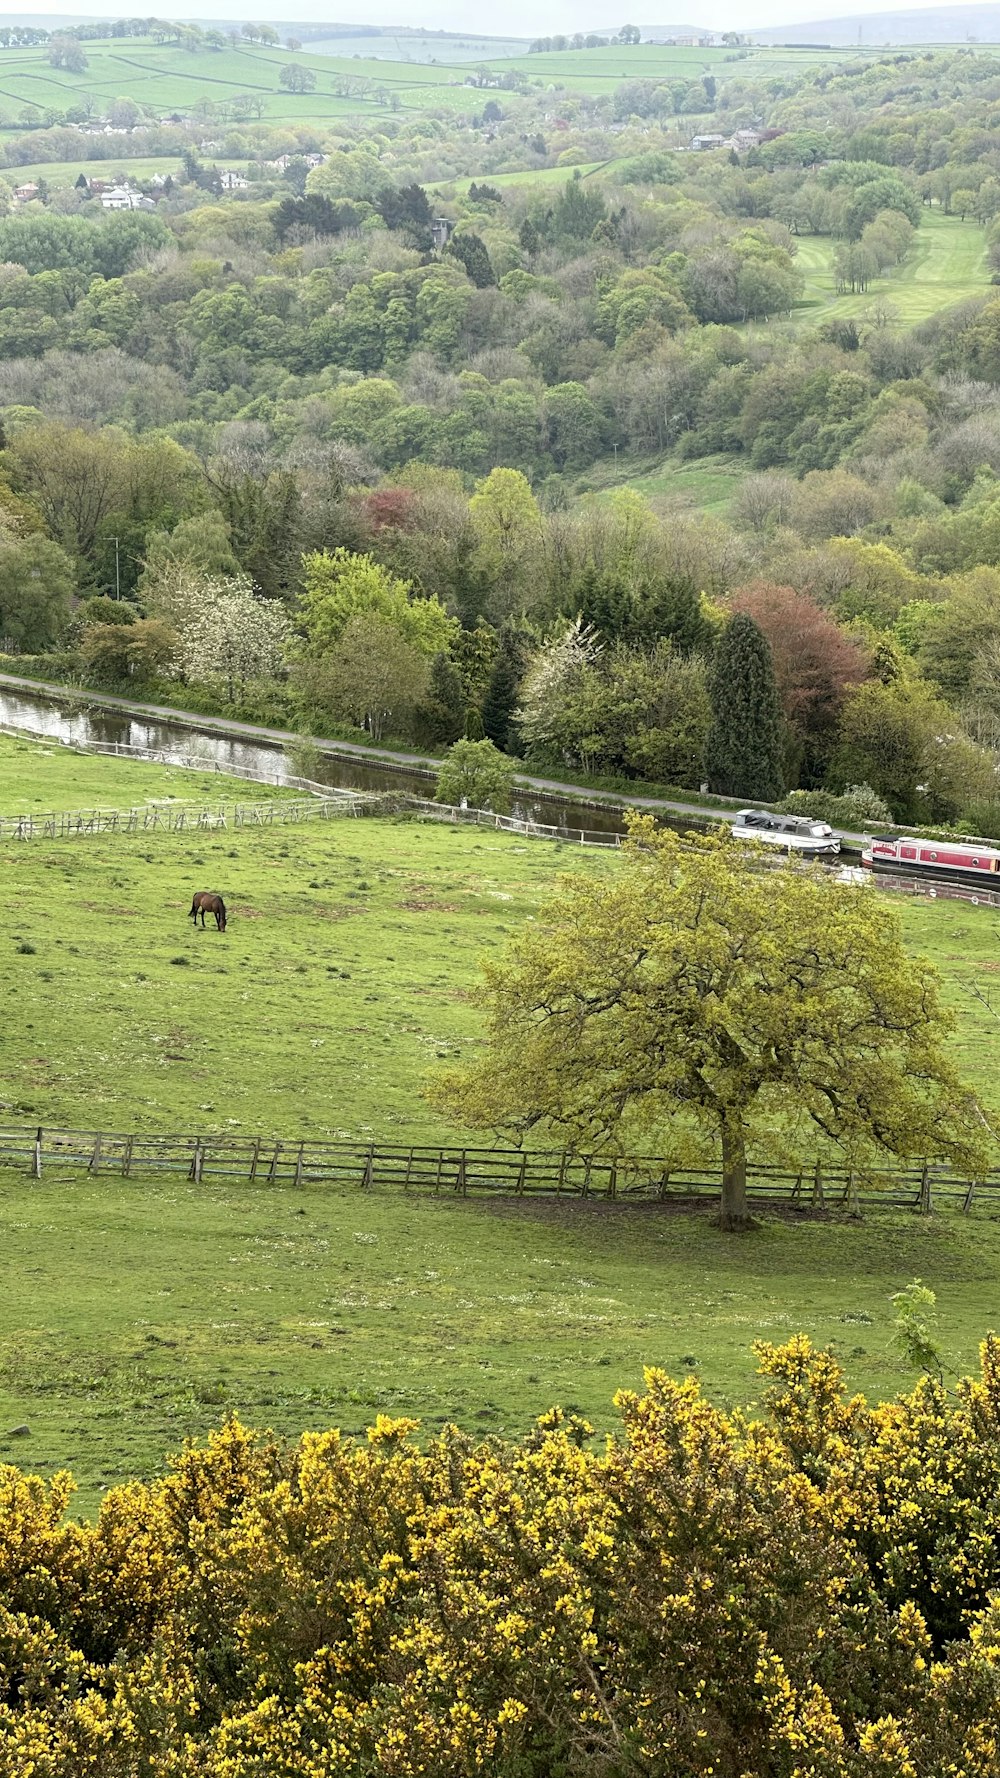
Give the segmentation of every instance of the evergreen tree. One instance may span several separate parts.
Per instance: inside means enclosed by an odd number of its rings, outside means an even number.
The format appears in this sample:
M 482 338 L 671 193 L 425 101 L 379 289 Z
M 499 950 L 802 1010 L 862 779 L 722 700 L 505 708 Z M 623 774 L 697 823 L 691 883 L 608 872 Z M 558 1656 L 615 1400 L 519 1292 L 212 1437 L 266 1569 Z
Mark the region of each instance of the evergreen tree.
M 524 636 L 511 626 L 504 626 L 500 633 L 498 649 L 483 700 L 482 723 L 486 737 L 504 752 L 517 752 L 519 741 L 514 715 L 518 704 L 520 688 L 526 665 L 526 649 Z
M 444 251 L 458 259 L 463 266 L 470 281 L 479 288 L 491 287 L 498 282 L 485 244 L 480 236 L 470 231 L 453 237 Z
M 479 741 L 486 738 L 483 723 L 482 715 L 478 705 L 473 703 L 467 707 L 465 722 L 465 739 L 473 741 Z
M 758 626 L 745 613 L 737 613 L 729 622 L 716 647 L 708 681 L 712 718 L 705 751 L 705 770 L 711 789 L 721 794 L 763 802 L 775 801 L 783 795 L 784 724 L 769 645 Z
M 538 228 L 530 217 L 526 217 L 522 223 L 519 233 L 519 244 L 530 260 L 539 252 L 541 240 Z
M 454 662 L 442 651 L 435 655 L 431 670 L 428 692 L 417 711 L 418 730 L 422 739 L 430 744 L 450 744 L 461 737 L 465 728 L 466 702 L 461 676 Z

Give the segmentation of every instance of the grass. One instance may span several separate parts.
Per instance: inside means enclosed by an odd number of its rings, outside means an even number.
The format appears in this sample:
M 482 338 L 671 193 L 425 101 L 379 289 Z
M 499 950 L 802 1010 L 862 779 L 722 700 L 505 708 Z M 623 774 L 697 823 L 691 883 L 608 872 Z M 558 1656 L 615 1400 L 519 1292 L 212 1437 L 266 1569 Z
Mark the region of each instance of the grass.
M 554 1400 L 609 1425 L 614 1388 L 639 1385 L 644 1362 L 698 1372 L 721 1399 L 748 1403 L 756 1393 L 749 1342 L 806 1329 L 843 1355 L 851 1384 L 884 1394 L 908 1381 L 890 1342 L 890 1294 L 918 1274 L 939 1291 L 948 1363 L 964 1368 L 1000 1308 L 1000 1218 L 874 1214 L 862 1226 L 768 1221 L 744 1242 L 727 1242 L 700 1216 L 639 1206 L 482 1204 L 333 1190 L 48 1174 L 39 1182 L 0 1171 L 0 1219 L 6 1264 L 0 1323 L 0 1457 L 46 1473 L 68 1464 L 81 1479 L 84 1509 L 109 1482 L 153 1471 L 186 1434 L 202 1434 L 229 1409 L 287 1433 L 335 1423 L 358 1431 L 379 1411 L 418 1413 L 431 1428 L 450 1418 L 474 1430 L 517 1432 Z M 428 1072 L 476 1040 L 479 1018 L 468 999 L 480 960 L 537 912 L 557 868 L 611 873 L 616 857 L 476 830 L 346 819 L 328 827 L 0 845 L 0 953 L 6 997 L 0 1111 L 9 1120 L 100 1126 L 454 1139 L 419 1096 Z M 965 1071 L 993 1098 L 997 1021 L 979 999 L 1000 971 L 1000 918 L 964 904 L 899 903 L 911 945 L 937 959 L 961 1022 L 956 1042 Z M 50 807 L 79 800 L 83 771 L 100 771 L 106 805 L 176 788 L 176 774 L 6 741 L 0 742 L 0 808 L 20 792 Z M 193 932 L 185 915 L 194 886 L 224 890 L 232 913 L 227 934 Z
M 833 267 L 835 244 L 829 237 L 803 237 L 798 243 L 797 264 L 806 276 L 804 296 L 796 312 L 821 310 L 823 318 L 860 316 L 877 304 L 888 304 L 897 312 L 902 325 L 913 326 L 973 295 L 982 293 L 987 283 L 986 234 L 976 222 L 947 215 L 935 208 L 924 211 L 906 261 L 863 294 L 837 295 Z
M 6 1263 L 0 1330 L 0 1459 L 44 1473 L 70 1466 L 81 1484 L 84 1510 L 108 1484 L 154 1471 L 186 1435 L 201 1436 L 229 1411 L 292 1436 L 307 1427 L 365 1428 L 379 1412 L 417 1414 L 430 1429 L 452 1419 L 471 1431 L 519 1434 L 553 1402 L 584 1411 L 600 1429 L 611 1424 L 614 1390 L 640 1386 L 644 1364 L 699 1374 L 716 1399 L 745 1405 L 756 1397 L 751 1340 L 781 1341 L 802 1328 L 842 1356 L 852 1386 L 890 1395 L 911 1380 L 891 1345 L 891 1294 L 919 1275 L 938 1290 L 946 1360 L 960 1370 L 973 1364 L 978 1338 L 1000 1319 L 1000 1227 L 995 1220 L 879 1214 L 857 1225 L 765 1223 L 743 1241 L 725 1240 L 704 1217 L 625 1208 L 456 1203 L 342 1192 L 77 1179 L 35 1185 L 1 1174 L 0 1216 Z M 30 1437 L 3 1436 L 26 1423 Z
M 688 462 L 662 457 L 631 459 L 622 454 L 616 462 L 606 457 L 586 472 L 577 485 L 577 492 L 607 494 L 623 487 L 631 487 L 643 494 L 659 512 L 693 508 L 720 516 L 727 511 L 747 472 L 745 460 L 722 454 Z
M 210 771 L 166 767 L 93 754 L 79 753 L 65 746 L 0 735 L 0 816 L 95 808 L 126 809 L 151 801 L 178 800 L 216 806 L 221 803 L 259 801 L 288 792 Z

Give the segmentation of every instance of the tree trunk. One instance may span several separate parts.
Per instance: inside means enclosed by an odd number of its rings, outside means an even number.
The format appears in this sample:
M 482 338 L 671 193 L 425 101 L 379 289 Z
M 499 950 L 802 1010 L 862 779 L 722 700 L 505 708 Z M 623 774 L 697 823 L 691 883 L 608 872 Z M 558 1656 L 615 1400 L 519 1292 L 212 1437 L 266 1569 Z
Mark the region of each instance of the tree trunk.
M 722 1153 L 723 1173 L 720 1215 L 720 1226 L 726 1232 L 745 1232 L 750 1226 L 746 1190 L 746 1149 L 744 1132 L 740 1123 L 724 1123 L 722 1131 Z

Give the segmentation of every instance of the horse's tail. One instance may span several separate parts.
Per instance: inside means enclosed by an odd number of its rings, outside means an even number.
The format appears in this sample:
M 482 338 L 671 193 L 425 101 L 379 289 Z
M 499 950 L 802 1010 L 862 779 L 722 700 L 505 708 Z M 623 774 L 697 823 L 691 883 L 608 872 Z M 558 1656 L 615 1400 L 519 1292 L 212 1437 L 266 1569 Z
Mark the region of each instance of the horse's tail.
M 196 919 L 199 905 L 199 897 L 198 892 L 195 892 L 190 910 L 189 917 Z
M 227 921 L 227 916 L 225 904 L 221 896 L 218 899 L 218 913 L 220 917 L 220 929 L 225 932 Z

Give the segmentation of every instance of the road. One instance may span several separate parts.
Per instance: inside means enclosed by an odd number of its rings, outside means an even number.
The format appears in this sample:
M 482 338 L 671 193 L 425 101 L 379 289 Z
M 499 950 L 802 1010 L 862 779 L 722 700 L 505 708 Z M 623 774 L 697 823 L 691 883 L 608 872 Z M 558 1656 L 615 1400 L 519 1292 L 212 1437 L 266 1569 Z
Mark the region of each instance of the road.
M 41 696 L 79 700 L 140 718 L 160 720 L 196 730 L 282 746 L 305 740 L 301 734 L 251 723 L 188 712 L 105 693 L 70 688 L 0 672 L 0 685 Z M 702 818 L 732 821 L 735 804 L 711 806 L 649 796 L 596 792 L 592 789 L 518 771 L 516 783 L 552 798 L 604 807 L 629 806 Z M 441 762 L 422 754 L 373 747 L 348 741 L 309 738 L 323 753 L 345 756 L 375 765 L 405 769 L 434 778 Z M 840 838 L 860 847 L 862 836 L 844 832 Z

